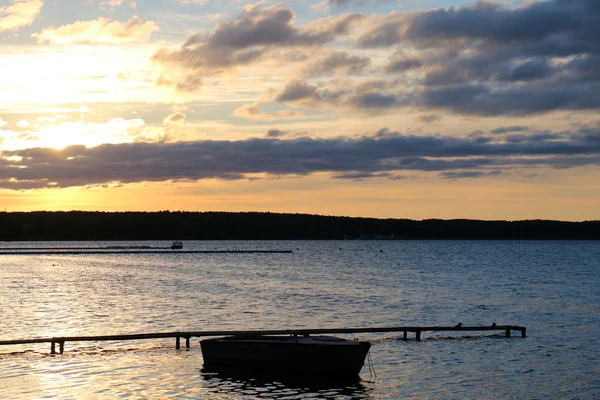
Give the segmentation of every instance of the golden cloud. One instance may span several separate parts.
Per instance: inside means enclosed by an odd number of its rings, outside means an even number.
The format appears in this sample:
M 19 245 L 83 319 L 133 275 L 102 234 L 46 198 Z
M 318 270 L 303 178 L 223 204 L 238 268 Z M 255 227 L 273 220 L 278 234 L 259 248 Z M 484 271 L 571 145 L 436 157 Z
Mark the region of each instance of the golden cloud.
M 273 113 L 269 113 L 262 110 L 260 102 L 255 102 L 251 104 L 246 104 L 234 110 L 233 114 L 238 117 L 243 118 L 250 120 L 279 120 L 290 119 L 299 117 L 303 116 L 303 113 L 292 109 L 285 109 L 277 111 Z
M 102 44 L 144 42 L 148 41 L 152 33 L 159 30 L 158 25 L 151 21 L 143 23 L 138 16 L 135 16 L 128 21 L 123 23 L 116 21 L 111 21 L 104 18 L 88 21 L 78 21 L 72 24 L 56 27 L 47 28 L 33 35 L 41 43 L 71 44 L 80 43 L 98 43 Z
M 15 30 L 22 27 L 31 25 L 40 13 L 43 4 L 43 0 L 12 0 L 13 5 L 5 6 L 0 6 L 0 32 Z

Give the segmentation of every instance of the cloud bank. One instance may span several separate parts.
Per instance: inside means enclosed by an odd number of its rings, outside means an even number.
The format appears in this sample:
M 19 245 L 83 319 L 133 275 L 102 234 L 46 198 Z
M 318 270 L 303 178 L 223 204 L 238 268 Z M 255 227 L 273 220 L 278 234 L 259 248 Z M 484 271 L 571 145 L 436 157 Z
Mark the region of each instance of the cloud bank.
M 321 109 L 343 108 L 377 114 L 401 108 L 448 111 L 464 115 L 493 116 L 521 116 L 563 111 L 592 111 L 600 109 L 600 3 L 594 0 L 550 0 L 533 2 L 517 8 L 506 8 L 496 3 L 480 1 L 465 7 L 370 15 L 355 13 L 323 18 L 304 25 L 296 25 L 294 10 L 282 6 L 264 7 L 248 7 L 233 21 L 220 23 L 211 31 L 190 36 L 179 48 L 161 48 L 152 59 L 166 71 L 159 83 L 182 90 L 199 91 L 206 77 L 233 72 L 268 60 L 279 61 L 281 69 L 297 63 L 299 73 L 290 79 L 271 100 L 293 106 Z M 333 45 L 341 41 L 346 45 L 343 51 Z M 332 2 L 330 6 L 341 6 L 349 2 Z M 387 62 L 379 60 L 387 52 Z M 347 79 L 340 85 L 339 77 Z M 170 76 L 167 71 L 179 71 Z
M 534 132 L 528 135 L 517 133 L 492 133 L 463 138 L 407 135 L 383 129 L 373 135 L 356 138 L 313 139 L 305 138 L 285 140 L 278 138 L 283 132 L 275 129 L 269 130 L 267 137 L 236 141 L 223 141 L 209 140 L 192 142 L 107 144 L 91 148 L 71 146 L 61 150 L 38 148 L 0 152 L 0 188 L 17 190 L 24 189 L 100 185 L 118 182 L 123 184 L 154 181 L 218 179 L 227 180 L 248 178 L 253 174 L 305 176 L 316 173 L 329 173 L 337 179 L 363 179 L 376 177 L 394 179 L 402 179 L 402 173 L 433 172 L 444 178 L 451 179 L 516 173 L 533 168 L 568 168 L 580 166 L 600 165 L 600 127 L 591 127 L 569 132 Z

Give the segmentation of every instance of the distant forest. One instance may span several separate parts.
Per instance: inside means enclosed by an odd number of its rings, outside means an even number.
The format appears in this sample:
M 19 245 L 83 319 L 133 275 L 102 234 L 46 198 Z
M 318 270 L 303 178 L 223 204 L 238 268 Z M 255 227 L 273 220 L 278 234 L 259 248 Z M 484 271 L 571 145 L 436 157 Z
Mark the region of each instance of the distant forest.
M 425 220 L 361 218 L 299 214 L 284 214 L 260 212 L 173 212 L 169 211 L 153 212 L 0 212 L 0 241 L 80 240 L 280 240 L 353 239 L 407 240 L 420 239 L 525 239 L 529 240 L 564 239 L 600 239 L 600 221 L 569 222 L 542 220 L 508 221 L 490 221 L 459 219 L 453 220 L 430 219 Z

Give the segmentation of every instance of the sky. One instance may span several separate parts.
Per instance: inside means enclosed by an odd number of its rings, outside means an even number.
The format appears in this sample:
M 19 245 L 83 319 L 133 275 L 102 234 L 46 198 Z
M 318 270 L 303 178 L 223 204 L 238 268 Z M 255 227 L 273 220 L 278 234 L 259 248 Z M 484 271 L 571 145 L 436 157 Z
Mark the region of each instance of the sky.
M 238 0 L 0 0 L 0 211 L 75 210 L 122 211 L 260 211 L 386 218 L 464 218 L 494 220 L 548 219 L 574 221 L 600 219 L 600 4 L 598 0 L 490 1 L 432 0 L 294 0 L 249 2 Z

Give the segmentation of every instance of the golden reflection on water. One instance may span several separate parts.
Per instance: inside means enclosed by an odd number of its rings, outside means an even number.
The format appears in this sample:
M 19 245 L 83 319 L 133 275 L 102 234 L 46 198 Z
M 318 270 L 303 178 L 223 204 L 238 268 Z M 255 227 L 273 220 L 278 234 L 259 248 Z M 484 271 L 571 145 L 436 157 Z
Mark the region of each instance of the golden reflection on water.
M 143 350 L 102 350 L 80 351 L 53 356 L 34 353 L 7 354 L 0 356 L 0 361 L 10 372 L 1 378 L 3 393 L 11 393 L 12 399 L 113 399 L 117 398 L 150 399 L 172 398 L 185 399 L 238 399 L 261 398 L 284 399 L 318 398 L 323 399 L 370 399 L 370 389 L 360 381 L 342 382 L 283 380 L 260 377 L 233 375 L 226 373 L 207 373 L 202 371 L 202 356 L 199 348 L 178 351 L 171 348 L 156 348 Z

